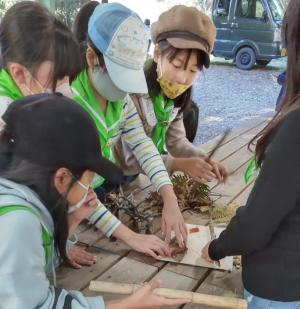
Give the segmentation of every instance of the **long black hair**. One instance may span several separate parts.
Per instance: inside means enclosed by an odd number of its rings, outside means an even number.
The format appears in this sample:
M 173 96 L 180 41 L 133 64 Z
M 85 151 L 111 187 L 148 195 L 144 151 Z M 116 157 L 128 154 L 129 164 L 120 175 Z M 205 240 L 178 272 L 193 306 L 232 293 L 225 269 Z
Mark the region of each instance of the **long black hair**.
M 25 66 L 34 76 L 42 62 L 49 60 L 53 62 L 54 66 L 52 74 L 49 78 L 52 82 L 53 91 L 55 90 L 57 81 L 69 75 L 71 82 L 80 71 L 80 55 L 79 46 L 72 33 L 64 23 L 59 20 L 50 12 L 46 8 L 39 4 L 31 1 L 23 1 L 12 6 L 6 13 L 1 22 L 0 27 L 1 63 L 1 67 L 7 70 L 10 62 L 16 62 Z
M 73 176 L 69 187 L 65 196 L 61 196 L 54 186 L 54 176 L 56 172 L 60 167 L 58 166 L 43 166 L 29 162 L 19 157 L 14 154 L 14 144 L 12 141 L 12 137 L 5 127 L 0 134 L 0 176 L 11 181 L 27 186 L 36 193 L 51 215 L 54 223 L 54 245 L 56 250 L 63 261 L 68 264 L 69 262 L 66 251 L 66 245 L 68 237 L 68 226 L 67 213 L 68 205 L 66 197 L 68 192 L 77 179 L 80 179 L 85 169 L 69 169 Z
M 299 0 L 292 0 L 290 1 L 283 19 L 282 28 L 282 36 L 283 42 L 287 50 L 287 71 L 286 88 L 280 109 L 274 116 L 267 126 L 252 139 L 249 144 L 249 148 L 257 141 L 255 150 L 257 166 L 261 166 L 264 159 L 265 153 L 275 128 L 282 118 L 292 111 L 300 107 L 300 69 L 299 65 L 300 53 L 300 4 Z
M 85 69 L 88 67 L 86 59 L 86 51 L 89 44 L 93 49 L 97 55 L 99 59 L 100 65 L 104 65 L 104 61 L 103 57 L 101 53 L 94 45 L 91 41 L 88 36 L 88 24 L 89 20 L 93 13 L 95 9 L 100 3 L 96 1 L 90 1 L 82 6 L 79 11 L 75 18 L 73 28 L 73 32 L 76 39 L 80 46 L 81 64 L 82 65 L 81 69 Z
M 148 87 L 149 93 L 154 96 L 160 93 L 161 89 L 159 84 L 157 80 L 157 65 L 153 59 L 146 64 L 145 69 L 145 74 Z M 169 62 L 172 62 L 178 54 L 182 49 L 176 48 L 169 44 L 167 40 L 161 40 L 158 44 L 158 49 L 162 55 L 167 55 Z M 174 107 L 180 108 L 180 112 L 187 108 L 192 99 L 192 87 L 188 88 L 183 94 L 174 99 Z M 201 50 L 197 50 L 197 64 L 198 70 L 202 70 L 204 65 L 204 58 L 205 60 L 204 54 Z M 184 68 L 186 69 L 193 49 L 187 49 L 188 53 L 185 61 Z

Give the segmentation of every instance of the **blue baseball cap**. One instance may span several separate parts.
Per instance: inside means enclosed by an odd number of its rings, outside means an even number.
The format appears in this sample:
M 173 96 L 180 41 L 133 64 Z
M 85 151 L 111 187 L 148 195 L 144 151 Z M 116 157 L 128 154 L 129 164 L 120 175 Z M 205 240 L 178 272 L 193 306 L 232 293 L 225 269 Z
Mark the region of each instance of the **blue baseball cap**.
M 145 77 L 143 67 L 147 54 L 147 50 L 148 44 L 143 22 L 137 14 L 126 7 L 118 3 L 111 3 L 107 4 L 102 4 L 96 7 L 89 21 L 88 28 L 88 35 L 94 45 L 103 55 L 105 64 L 110 77 L 114 84 L 120 89 L 129 93 L 147 93 L 148 91 Z

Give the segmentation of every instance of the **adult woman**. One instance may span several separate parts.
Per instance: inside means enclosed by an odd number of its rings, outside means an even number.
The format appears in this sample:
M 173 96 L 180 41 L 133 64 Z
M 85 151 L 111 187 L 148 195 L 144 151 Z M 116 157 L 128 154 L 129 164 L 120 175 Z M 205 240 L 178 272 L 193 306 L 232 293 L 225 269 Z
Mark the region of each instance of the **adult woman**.
M 300 24 L 300 1 L 291 0 L 287 9 L 287 23 L 285 29 L 284 38 L 288 54 L 287 77 L 286 90 L 280 112 L 276 114 L 272 120 L 254 140 L 258 138 L 256 148 L 256 161 L 261 170 L 246 205 L 238 210 L 236 215 L 222 234 L 203 249 L 203 257 L 209 260 L 218 260 L 231 255 L 242 255 L 242 274 L 245 291 L 245 298 L 249 301 L 248 309 L 269 308 L 297 308 L 300 304 L 300 275 L 298 271 L 298 265 L 300 261 L 300 249 L 298 239 L 300 223 L 299 184 L 299 157 L 300 153 L 299 134 L 300 115 L 299 86 Z

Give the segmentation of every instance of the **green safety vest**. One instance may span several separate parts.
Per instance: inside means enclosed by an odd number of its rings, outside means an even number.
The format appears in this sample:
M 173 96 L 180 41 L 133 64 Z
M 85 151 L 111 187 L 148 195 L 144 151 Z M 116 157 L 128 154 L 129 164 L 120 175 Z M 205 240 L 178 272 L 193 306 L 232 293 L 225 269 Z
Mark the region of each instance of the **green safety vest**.
M 52 249 L 52 244 L 53 238 L 48 232 L 41 222 L 41 231 L 42 241 L 44 249 L 45 255 L 45 261 L 46 265 L 47 265 L 51 257 Z M 37 216 L 40 221 L 41 221 L 41 219 L 37 212 L 30 208 L 29 207 L 16 205 L 17 206 L 8 206 L 0 207 L 0 216 L 5 215 L 5 214 L 13 211 L 17 211 L 21 210 L 30 212 Z

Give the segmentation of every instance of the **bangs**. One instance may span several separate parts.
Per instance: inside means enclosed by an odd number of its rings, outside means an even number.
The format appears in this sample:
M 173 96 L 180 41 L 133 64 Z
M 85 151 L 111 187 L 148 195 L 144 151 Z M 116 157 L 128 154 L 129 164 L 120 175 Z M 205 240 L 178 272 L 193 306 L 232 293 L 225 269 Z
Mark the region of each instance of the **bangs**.
M 167 59 L 168 57 L 169 62 L 172 62 L 180 52 L 184 51 L 188 51 L 184 62 L 184 69 L 186 69 L 191 56 L 193 50 L 195 50 L 197 54 L 197 66 L 199 70 L 202 70 L 205 62 L 205 54 L 203 51 L 196 49 L 180 49 L 173 46 L 166 40 L 163 40 L 159 42 L 159 48 L 162 54 L 162 55 L 167 54 Z

